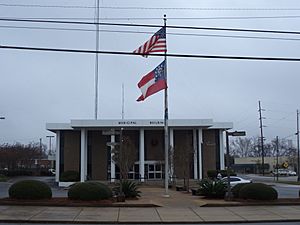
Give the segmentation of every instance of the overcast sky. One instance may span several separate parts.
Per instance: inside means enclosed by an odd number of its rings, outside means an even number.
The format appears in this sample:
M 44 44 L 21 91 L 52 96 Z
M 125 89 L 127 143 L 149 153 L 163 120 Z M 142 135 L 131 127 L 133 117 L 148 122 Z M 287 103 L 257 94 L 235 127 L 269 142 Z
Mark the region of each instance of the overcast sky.
M 210 118 L 217 122 L 233 122 L 236 130 L 246 130 L 249 137 L 259 135 L 258 100 L 262 103 L 266 137 L 268 142 L 277 135 L 282 138 L 287 137 L 295 141 L 296 121 L 296 108 L 300 109 L 299 99 L 300 69 L 300 62 L 283 62 L 170 58 L 168 60 L 169 110 L 169 118 L 205 119 Z M 28 143 L 42 138 L 44 143 L 48 143 L 46 135 L 52 134 L 45 129 L 46 122 L 68 122 L 72 119 L 94 119 L 94 70 L 95 56 L 91 54 L 57 53 L 0 49 L 0 116 L 5 116 L 6 120 L 0 120 L 0 143 L 13 142 Z M 253 0 L 249 1 L 239 0 L 201 0 L 144 1 L 140 0 L 101 0 L 100 22 L 134 23 L 162 25 L 163 14 L 167 14 L 167 25 L 277 30 L 300 31 L 300 1 L 294 0 L 277 1 Z M 138 119 L 163 118 L 163 92 L 154 95 L 142 102 L 135 102 L 140 93 L 137 84 L 141 77 L 157 66 L 164 59 L 157 57 L 142 58 L 138 56 L 99 55 L 99 119 L 121 119 L 122 91 L 122 82 L 125 87 L 125 119 Z M 167 42 L 169 53 L 184 54 L 283 57 L 300 58 L 300 35 L 286 35 L 280 34 L 168 29 Z M 40 24 L 0 21 L 0 45 L 6 45 L 95 50 L 95 32 L 85 31 L 30 29 L 23 27 L 83 29 L 95 30 L 95 26 L 83 25 L 63 25 L 40 23 Z M 93 21 L 95 13 L 94 8 L 42 7 L 34 7 L 34 5 L 49 6 L 95 6 L 95 0 L 39 0 L 0 0 L 0 18 L 52 18 L 58 20 L 65 18 L 81 21 Z M 132 51 L 151 37 L 158 29 L 154 28 L 132 27 L 100 26 L 100 50 L 123 51 Z M 204 35 L 220 35 L 299 39 L 290 40 L 202 36 Z M 251 17 L 275 17 L 281 18 L 248 18 Z M 173 33 L 202 35 L 177 35 Z M 121 7 L 137 7 L 128 10 Z M 24 28 L 13 28 L 8 26 L 16 26 Z M 13 4 L 28 5 L 22 7 Z M 287 8 L 295 10 L 277 10 Z M 231 17 L 249 17 L 236 19 Z M 107 31 L 123 31 L 117 33 Z M 285 16 L 299 16 L 290 18 Z M 223 10 L 231 8 L 236 10 Z

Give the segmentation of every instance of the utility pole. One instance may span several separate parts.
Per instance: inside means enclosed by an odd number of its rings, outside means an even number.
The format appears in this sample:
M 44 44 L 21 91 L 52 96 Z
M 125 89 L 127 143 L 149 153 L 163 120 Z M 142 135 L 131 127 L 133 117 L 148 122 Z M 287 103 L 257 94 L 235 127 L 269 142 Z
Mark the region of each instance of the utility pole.
M 297 176 L 297 181 L 300 181 L 300 158 L 299 143 L 299 110 L 297 110 L 297 133 L 296 131 L 297 139 L 297 157 L 298 155 L 297 162 L 298 162 L 297 165 L 298 163 L 297 168 L 297 172 L 298 178 Z
M 259 113 L 260 127 L 260 133 L 261 135 L 260 140 L 261 148 L 262 164 L 262 174 L 264 177 L 264 143 L 263 128 L 263 119 L 264 119 L 266 118 L 262 117 L 262 111 L 263 111 L 265 110 L 261 108 L 261 103 L 259 100 L 259 111 L 258 109 Z
M 50 156 L 52 154 L 51 147 L 52 149 L 51 144 L 51 139 L 55 137 L 51 135 L 45 137 L 49 138 L 49 152 Z
M 278 164 L 279 150 L 279 140 L 277 135 L 276 137 L 276 173 L 277 171 L 276 176 L 276 180 L 278 181 L 279 174 L 278 173 L 278 169 L 279 165 Z

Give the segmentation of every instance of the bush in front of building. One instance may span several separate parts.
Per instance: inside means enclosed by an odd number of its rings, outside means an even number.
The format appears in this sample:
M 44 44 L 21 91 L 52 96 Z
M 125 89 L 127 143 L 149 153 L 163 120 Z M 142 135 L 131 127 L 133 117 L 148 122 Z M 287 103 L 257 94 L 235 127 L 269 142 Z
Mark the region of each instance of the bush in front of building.
M 250 183 L 241 188 L 239 192 L 239 197 L 243 199 L 263 200 L 275 200 L 278 198 L 278 194 L 276 190 L 272 187 L 268 185 L 261 183 Z
M 99 182 L 78 182 L 71 186 L 71 187 L 68 192 L 68 198 L 72 200 L 82 200 L 87 201 L 108 199 L 112 197 L 112 193 L 109 187 L 106 185 Z
M 67 171 L 63 172 L 60 176 L 60 181 L 65 182 L 75 182 L 80 180 L 80 177 L 79 172 L 75 171 Z
M 234 186 L 233 186 L 231 190 L 234 198 L 239 198 L 239 193 L 242 187 L 244 187 L 244 186 L 249 184 L 247 183 L 240 183 L 242 184 L 238 184 Z
M 216 170 L 208 170 L 207 173 L 208 178 L 213 179 L 215 179 L 217 177 L 218 171 Z
M 200 181 L 199 186 L 199 193 L 202 197 L 203 196 L 211 198 L 224 198 L 226 191 L 227 184 L 220 180 L 213 181 L 215 180 L 208 179 L 204 179 Z
M 138 186 L 137 183 L 134 182 L 129 180 L 124 180 L 120 183 L 114 189 L 114 190 L 119 196 L 120 192 L 120 185 L 122 186 L 122 191 L 125 196 L 125 198 L 135 198 L 140 197 L 141 191 L 138 190 Z
M 220 175 L 221 173 L 222 177 L 227 177 L 227 170 L 220 170 Z M 237 174 L 233 171 L 235 170 L 229 169 L 229 175 L 232 176 L 237 176 Z
M 219 172 L 222 176 L 223 177 L 227 177 L 227 170 L 208 170 L 207 173 L 208 178 L 212 179 L 216 179 Z M 237 174 L 231 169 L 229 169 L 229 172 L 230 176 L 236 176 Z
M 22 180 L 24 181 L 19 181 L 10 186 L 9 191 L 9 197 L 15 199 L 28 199 L 32 200 L 43 199 L 50 199 L 52 196 L 52 192 L 50 187 L 45 183 L 41 181 L 33 180 Z

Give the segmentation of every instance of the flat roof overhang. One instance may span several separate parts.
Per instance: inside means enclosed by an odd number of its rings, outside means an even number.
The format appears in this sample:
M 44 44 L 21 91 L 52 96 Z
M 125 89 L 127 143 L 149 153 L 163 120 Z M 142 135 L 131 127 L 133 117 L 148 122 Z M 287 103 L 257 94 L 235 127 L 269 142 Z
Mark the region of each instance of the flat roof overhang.
M 131 119 L 124 120 L 71 120 L 71 123 L 46 123 L 46 129 L 54 132 L 60 130 L 73 130 L 85 128 L 88 129 L 103 129 L 126 128 L 132 128 L 130 129 L 139 128 L 164 128 L 164 120 L 156 119 L 139 120 Z M 168 126 L 172 128 L 200 128 L 217 129 L 221 129 L 225 130 L 233 128 L 233 123 L 223 122 L 214 123 L 212 119 L 169 119 L 168 122 Z

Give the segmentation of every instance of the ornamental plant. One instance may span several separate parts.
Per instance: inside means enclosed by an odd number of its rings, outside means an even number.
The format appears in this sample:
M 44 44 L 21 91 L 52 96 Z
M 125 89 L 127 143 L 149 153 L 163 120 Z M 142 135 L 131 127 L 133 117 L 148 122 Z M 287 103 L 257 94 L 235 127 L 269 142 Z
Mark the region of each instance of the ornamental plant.
M 205 196 L 211 198 L 224 198 L 226 191 L 227 184 L 220 180 L 213 181 L 215 180 L 208 179 L 204 179 L 200 181 L 199 186 L 199 191 L 200 195 Z
M 41 199 L 50 199 L 52 196 L 52 192 L 50 187 L 45 183 L 40 181 L 34 180 L 25 180 L 17 182 L 10 186 L 9 191 L 9 197 L 15 199 L 30 199 L 34 200 Z
M 241 188 L 239 192 L 239 197 L 243 199 L 264 200 L 275 200 L 278 198 L 278 194 L 276 190 L 272 187 L 268 185 L 261 183 L 250 183 L 252 184 L 248 184 Z
M 112 197 L 112 192 L 108 186 L 102 183 L 98 182 L 78 182 L 71 186 L 71 187 L 68 192 L 68 198 L 72 200 L 83 200 L 87 201 L 98 200 L 108 199 Z

